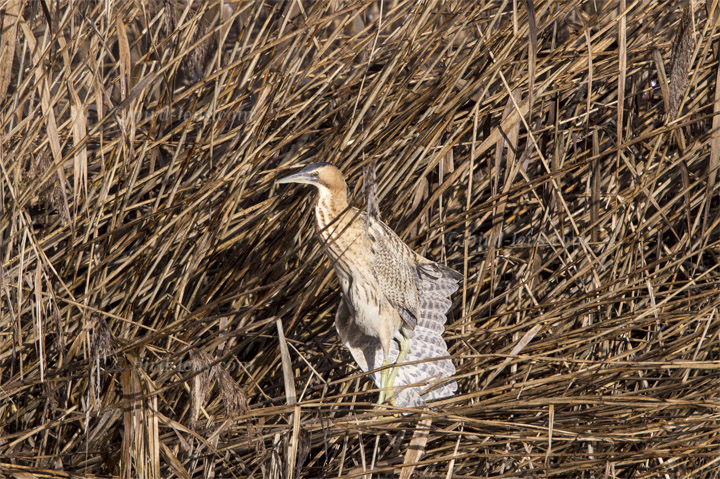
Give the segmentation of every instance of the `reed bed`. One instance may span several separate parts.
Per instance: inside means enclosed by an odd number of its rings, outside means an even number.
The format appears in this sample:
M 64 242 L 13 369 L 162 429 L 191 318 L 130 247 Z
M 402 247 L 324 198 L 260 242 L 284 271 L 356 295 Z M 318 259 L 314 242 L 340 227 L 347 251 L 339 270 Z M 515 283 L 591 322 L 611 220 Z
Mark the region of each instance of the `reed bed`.
M 22 478 L 118 477 L 133 478 L 491 477 L 496 478 L 716 478 L 720 473 L 720 223 L 717 172 L 720 165 L 720 41 L 717 0 L 673 2 L 612 0 L 436 1 L 141 1 L 3 0 L 0 55 L 0 246 L 0 475 Z M 381 217 L 416 250 L 465 274 L 450 313 L 446 335 L 457 370 L 458 395 L 409 414 L 374 404 L 378 392 L 340 344 L 332 323 L 340 289 L 314 235 L 310 188 L 274 186 L 276 178 L 314 159 L 338 164 L 348 178 L 354 203 L 364 208 L 363 169 L 375 163 Z

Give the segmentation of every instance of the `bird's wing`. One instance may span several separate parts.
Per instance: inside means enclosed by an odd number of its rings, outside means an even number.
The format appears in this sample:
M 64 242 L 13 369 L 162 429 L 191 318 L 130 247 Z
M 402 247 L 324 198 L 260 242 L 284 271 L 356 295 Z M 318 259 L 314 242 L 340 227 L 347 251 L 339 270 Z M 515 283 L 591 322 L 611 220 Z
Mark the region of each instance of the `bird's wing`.
M 443 265 L 429 261 L 413 251 L 386 225 L 371 218 L 368 224 L 368 237 L 374 257 L 373 261 L 376 278 L 389 302 L 397 308 L 403 319 L 414 330 L 406 362 L 423 361 L 417 364 L 400 367 L 398 377 L 404 377 L 404 381 L 396 384 L 435 383 L 431 389 L 417 388 L 424 400 L 431 400 L 450 396 L 458 389 L 455 380 L 438 384 L 439 380 L 453 376 L 456 371 L 451 359 L 433 359 L 449 356 L 447 346 L 442 337 L 447 319 L 446 314 L 452 304 L 449 297 L 459 288 L 459 282 L 464 278 L 461 274 Z M 393 352 L 397 345 L 392 341 Z M 391 361 L 396 357 L 391 352 Z
M 435 328 L 427 328 L 420 322 L 415 330 L 405 362 L 418 362 L 414 364 L 407 364 L 399 368 L 395 383 L 395 401 L 398 407 L 416 407 L 425 406 L 425 402 L 452 396 L 457 389 L 457 382 L 442 380 L 455 374 L 455 369 L 450 359 L 433 359 L 448 356 L 447 346 Z M 351 308 L 343 298 L 341 300 L 336 313 L 335 322 L 336 329 L 344 346 L 349 350 L 353 358 L 364 372 L 380 368 L 384 360 L 382 347 L 378 339 L 367 335 L 357 326 L 353 319 Z M 399 352 L 397 343 L 392 341 L 389 361 L 392 365 L 396 360 Z M 380 371 L 370 374 L 377 387 L 382 387 Z
M 335 325 L 341 341 L 350 352 L 356 362 L 364 372 L 379 368 L 383 363 L 383 352 L 381 344 L 377 338 L 367 335 L 356 325 L 351 312 L 351 308 L 343 298 L 338 306 L 335 318 Z M 425 400 L 420 396 L 418 388 L 406 388 L 396 391 L 396 404 L 401 407 L 418 407 L 425 405 Z M 399 387 L 417 382 L 412 374 L 412 368 L 404 367 L 399 370 L 395 383 Z M 394 362 L 399 352 L 397 344 L 394 340 L 391 345 L 390 359 Z M 381 373 L 378 371 L 370 375 L 377 387 L 381 387 Z M 411 345 L 410 355 L 413 350 Z
M 413 334 L 411 349 L 422 351 L 421 355 L 422 359 L 449 357 L 447 346 L 442 336 L 447 318 L 446 314 L 452 304 L 449 298 L 459 287 L 459 282 L 463 278 L 461 274 L 441 264 L 426 262 L 417 266 L 419 281 L 420 298 L 417 318 L 418 322 Z M 425 378 L 443 379 L 453 376 L 456 371 L 451 359 L 438 359 L 416 365 L 422 369 L 421 375 Z M 457 384 L 453 379 L 427 391 L 420 392 L 426 401 L 452 396 L 457 389 Z
M 447 346 L 442 337 L 447 312 L 452 304 L 448 297 L 458 289 L 462 275 L 442 265 L 428 261 L 415 253 L 400 240 L 387 226 L 371 218 L 367 223 L 368 238 L 372 255 L 371 263 L 376 280 L 389 302 L 396 307 L 405 321 L 414 330 L 405 362 L 418 362 L 400 367 L 396 380 L 396 404 L 403 407 L 421 406 L 427 401 L 452 396 L 457 389 L 457 382 L 442 380 L 455 375 L 455 367 L 450 359 L 436 359 L 449 356 Z M 355 314 L 343 299 L 336 314 L 336 327 L 341 339 L 363 371 L 379 368 L 383 362 L 383 352 L 379 339 L 364 335 L 352 319 Z M 392 340 L 389 361 L 394 363 L 398 354 L 398 344 Z M 374 382 L 380 387 L 380 372 L 372 374 Z
M 407 323 L 411 330 L 415 328 L 417 322 L 419 302 L 419 278 L 415 263 L 415 254 L 388 226 L 373 218 L 367 220 L 367 234 L 370 250 L 372 256 L 370 261 L 374 275 L 382 292 L 389 303 L 399 311 L 403 319 Z
M 450 297 L 459 287 L 459 282 L 464 278 L 461 274 L 441 264 L 430 262 L 426 262 L 417 265 L 418 279 L 418 287 L 420 291 L 420 298 L 418 322 L 424 327 L 442 334 L 446 320 L 446 314 L 452 304 Z

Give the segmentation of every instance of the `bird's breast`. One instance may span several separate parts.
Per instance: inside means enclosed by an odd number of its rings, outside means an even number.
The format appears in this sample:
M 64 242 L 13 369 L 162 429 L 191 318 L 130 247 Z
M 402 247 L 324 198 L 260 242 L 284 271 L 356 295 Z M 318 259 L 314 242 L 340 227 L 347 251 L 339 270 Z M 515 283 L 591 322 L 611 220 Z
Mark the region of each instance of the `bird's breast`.
M 320 238 L 331 261 L 356 325 L 366 334 L 373 337 L 379 337 L 381 328 L 398 329 L 400 322 L 399 315 L 387 302 L 385 295 L 374 274 L 372 265 L 373 257 L 367 235 L 364 217 L 354 209 L 348 209 L 340 213 L 333 212 L 331 206 L 319 201 L 316 210 L 317 225 Z
M 370 259 L 370 252 L 365 232 L 358 217 L 356 209 L 349 209 L 342 211 L 334 211 L 331 205 L 321 200 L 316 207 L 316 213 L 317 227 L 321 241 L 326 248 L 326 252 L 334 263 L 339 262 L 343 264 L 351 263 L 360 267 Z

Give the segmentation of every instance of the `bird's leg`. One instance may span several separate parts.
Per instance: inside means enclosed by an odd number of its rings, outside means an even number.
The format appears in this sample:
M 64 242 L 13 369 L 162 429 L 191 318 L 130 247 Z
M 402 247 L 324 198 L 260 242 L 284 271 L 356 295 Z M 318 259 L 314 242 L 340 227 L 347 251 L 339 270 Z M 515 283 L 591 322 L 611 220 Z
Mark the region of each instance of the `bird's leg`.
M 387 386 L 388 377 L 390 373 L 390 369 L 385 367 L 390 364 L 386 356 L 381 367 L 386 368 L 381 371 L 381 382 L 380 380 L 381 388 L 379 394 L 378 404 L 382 404 L 386 400 L 388 396 L 388 391 L 385 389 Z
M 394 367 L 390 369 L 389 377 L 387 384 L 383 383 L 385 388 L 389 387 L 391 389 L 386 393 L 390 395 L 392 404 L 395 405 L 394 392 L 394 385 L 399 369 L 399 365 L 404 361 L 410 346 L 410 340 L 400 333 L 397 338 L 400 347 L 398 356 Z

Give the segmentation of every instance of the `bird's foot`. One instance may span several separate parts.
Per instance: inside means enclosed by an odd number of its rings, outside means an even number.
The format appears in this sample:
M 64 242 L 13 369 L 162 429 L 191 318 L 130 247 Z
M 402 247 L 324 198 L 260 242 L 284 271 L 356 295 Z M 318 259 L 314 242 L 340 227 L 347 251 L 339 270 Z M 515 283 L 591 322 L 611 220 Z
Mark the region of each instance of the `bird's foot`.
M 395 398 L 395 391 L 394 386 L 400 367 L 399 365 L 404 361 L 408 353 L 410 344 L 410 340 L 401 335 L 398 339 L 400 347 L 399 353 L 394 366 L 389 371 L 388 377 L 386 379 L 387 382 L 383 382 L 383 388 L 386 390 L 385 397 L 389 396 L 391 399 L 391 404 L 396 407 Z
M 382 404 L 386 401 L 388 392 L 386 388 L 387 382 L 390 371 L 386 368 L 381 371 L 380 389 L 379 393 L 378 404 Z M 385 361 L 383 363 L 383 367 L 387 366 L 389 362 Z
M 379 391 L 378 405 L 382 405 L 389 399 L 391 406 L 397 406 L 394 393 L 394 390 L 388 390 L 384 388 Z
M 384 404 L 389 399 L 391 405 L 396 406 L 393 384 L 396 376 L 397 376 L 397 366 L 392 368 L 386 368 L 381 371 L 381 377 L 378 404 Z M 390 364 L 386 361 L 382 365 L 385 366 Z

